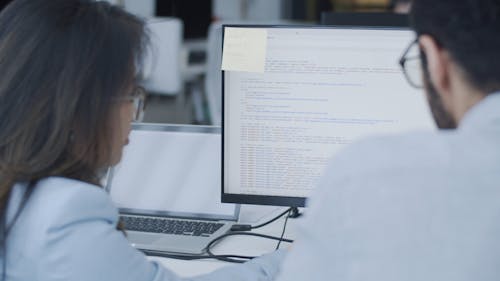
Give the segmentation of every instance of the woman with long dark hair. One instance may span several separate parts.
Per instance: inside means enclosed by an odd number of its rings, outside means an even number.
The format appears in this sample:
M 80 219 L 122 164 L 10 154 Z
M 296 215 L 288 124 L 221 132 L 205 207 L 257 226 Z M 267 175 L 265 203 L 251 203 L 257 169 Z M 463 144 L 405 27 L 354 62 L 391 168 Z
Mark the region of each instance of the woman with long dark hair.
M 146 258 L 142 253 L 130 246 L 118 225 L 118 213 L 107 194 L 101 187 L 100 180 L 107 168 L 119 162 L 130 131 L 130 123 L 139 113 L 144 96 L 136 84 L 136 70 L 141 68 L 141 57 L 147 42 L 147 34 L 142 21 L 120 9 L 103 2 L 88 0 L 15 0 L 0 13 L 0 248 L 1 276 L 3 280 L 171 280 L 180 280 L 173 273 Z M 274 277 L 283 254 L 277 253 L 238 266 L 220 270 L 194 280 L 268 280 Z

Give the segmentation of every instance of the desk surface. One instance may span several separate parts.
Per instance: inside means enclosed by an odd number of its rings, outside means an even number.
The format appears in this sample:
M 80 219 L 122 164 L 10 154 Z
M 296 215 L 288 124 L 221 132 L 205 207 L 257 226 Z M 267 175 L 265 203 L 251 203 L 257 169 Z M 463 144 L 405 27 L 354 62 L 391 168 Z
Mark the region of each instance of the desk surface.
M 246 236 L 236 236 L 232 237 L 228 237 L 213 247 L 214 254 L 231 254 L 252 255 L 257 256 L 274 251 L 278 242 L 269 239 Z M 158 257 L 148 257 L 152 260 L 155 260 L 182 277 L 190 277 L 211 272 L 219 268 L 226 266 L 233 265 L 232 263 L 223 262 L 210 259 L 206 260 L 195 260 L 189 261 Z M 244 205 L 241 209 L 240 219 L 240 223 L 246 223 L 254 225 L 264 222 L 276 216 L 286 208 Z M 266 234 L 279 237 L 281 235 L 284 223 L 284 217 L 266 226 L 251 232 Z M 294 239 L 296 234 L 297 226 L 302 219 L 289 219 L 284 237 Z M 289 243 L 282 243 L 281 248 L 289 247 Z

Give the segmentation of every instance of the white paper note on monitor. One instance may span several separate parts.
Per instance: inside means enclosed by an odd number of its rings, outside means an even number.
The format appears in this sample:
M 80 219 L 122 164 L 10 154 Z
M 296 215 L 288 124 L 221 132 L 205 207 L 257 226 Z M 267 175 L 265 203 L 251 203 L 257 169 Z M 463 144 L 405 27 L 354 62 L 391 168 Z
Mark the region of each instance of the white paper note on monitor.
M 256 72 L 263 73 L 265 69 L 266 52 L 267 44 L 267 30 L 263 29 L 243 28 L 228 28 L 230 27 L 224 29 L 224 41 L 222 63 L 222 70 L 229 71 Z

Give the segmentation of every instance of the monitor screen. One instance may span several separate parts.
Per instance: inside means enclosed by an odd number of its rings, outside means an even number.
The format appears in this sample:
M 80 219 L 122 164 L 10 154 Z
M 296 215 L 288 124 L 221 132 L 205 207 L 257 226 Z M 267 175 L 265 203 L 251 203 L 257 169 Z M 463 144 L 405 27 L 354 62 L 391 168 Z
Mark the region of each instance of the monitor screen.
M 387 134 L 396 134 L 412 130 L 434 130 L 435 126 L 423 91 L 411 87 L 407 82 L 398 64 L 398 60 L 415 35 L 410 30 L 400 29 L 329 27 L 312 27 L 224 26 L 224 42 L 231 40 L 232 46 L 224 44 L 224 48 L 239 46 L 235 42 L 247 34 L 265 34 L 264 40 L 265 56 L 255 56 L 250 60 L 253 64 L 256 59 L 262 59 L 263 71 L 258 72 L 255 67 L 246 71 L 234 71 L 227 67 L 223 74 L 223 202 L 293 206 L 303 206 L 306 198 L 316 186 L 328 161 L 340 150 L 355 141 L 368 136 Z M 239 38 L 227 38 L 228 30 Z M 251 51 L 245 50 L 241 56 Z

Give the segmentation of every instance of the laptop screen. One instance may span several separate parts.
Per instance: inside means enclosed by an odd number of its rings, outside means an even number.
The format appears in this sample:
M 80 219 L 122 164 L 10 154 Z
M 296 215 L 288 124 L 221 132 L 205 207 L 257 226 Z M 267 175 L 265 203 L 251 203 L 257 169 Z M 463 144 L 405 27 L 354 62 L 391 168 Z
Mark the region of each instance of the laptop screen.
M 144 214 L 161 214 L 182 217 L 236 220 L 238 213 L 236 205 L 221 203 L 220 195 L 221 177 L 221 142 L 220 129 L 215 127 L 189 126 L 142 125 L 135 124 L 129 137 L 130 143 L 125 147 L 121 162 L 112 169 L 108 178 L 107 187 L 110 192 L 112 200 L 122 212 Z

